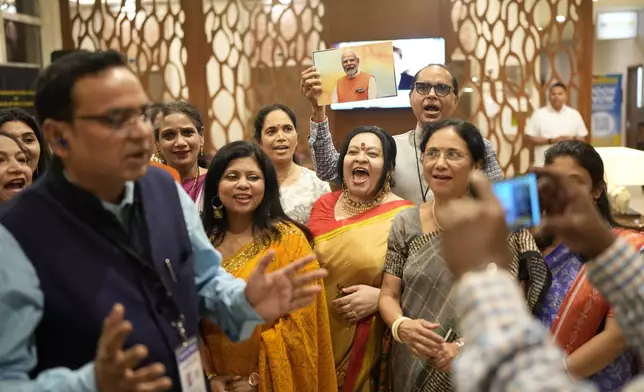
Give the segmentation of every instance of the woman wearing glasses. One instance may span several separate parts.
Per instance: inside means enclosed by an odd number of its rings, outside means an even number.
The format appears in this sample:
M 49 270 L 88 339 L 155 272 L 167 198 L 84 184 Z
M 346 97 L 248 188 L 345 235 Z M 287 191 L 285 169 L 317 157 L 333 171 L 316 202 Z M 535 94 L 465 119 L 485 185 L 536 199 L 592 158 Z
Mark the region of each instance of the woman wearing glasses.
M 441 226 L 443 207 L 449 200 L 470 196 L 469 175 L 474 170 L 479 170 L 483 165 L 485 150 L 482 136 L 474 125 L 458 120 L 444 120 L 425 128 L 419 151 L 422 156 L 423 175 L 434 195 L 434 199 L 419 206 L 401 212 L 394 218 L 389 234 L 388 247 L 379 302 L 379 310 L 395 341 L 392 348 L 390 373 L 394 392 L 427 391 L 440 392 L 451 391 L 450 370 L 452 361 L 465 343 L 459 336 L 457 315 L 449 297 L 454 279 L 440 255 Z M 531 277 L 523 282 L 527 293 L 529 308 L 533 309 L 540 298 L 547 274 L 546 268 L 536 243 L 527 231 L 523 230 L 509 236 L 509 247 L 515 257 L 511 270 L 514 274 Z
M 396 166 L 405 169 L 394 172 L 395 187 L 391 189 L 399 196 L 418 205 L 432 199 L 431 192 L 423 178 L 418 147 L 422 138 L 424 126 L 435 123 L 452 115 L 459 102 L 459 89 L 458 82 L 444 65 L 432 64 L 420 70 L 414 77 L 409 97 L 412 110 L 416 118 L 415 130 L 394 136 L 397 151 Z M 309 145 L 312 151 L 317 175 L 323 181 L 338 183 L 337 167 L 339 156 L 333 144 L 324 108 L 317 103 L 322 92 L 321 81 L 316 68 L 309 68 L 302 73 L 301 82 L 301 92 L 310 102 L 313 112 L 310 125 Z M 484 139 L 485 147 L 485 157 L 483 169 L 488 177 L 495 180 L 503 177 L 494 149 L 490 142 Z
M 197 205 L 200 212 L 203 208 L 203 184 L 208 170 L 198 165 L 199 158 L 203 153 L 203 122 L 200 114 L 197 109 L 188 102 L 180 101 L 175 101 L 161 105 L 158 109 L 160 113 L 155 120 L 155 135 L 157 150 L 155 157 L 158 161 L 178 170 L 183 188 Z

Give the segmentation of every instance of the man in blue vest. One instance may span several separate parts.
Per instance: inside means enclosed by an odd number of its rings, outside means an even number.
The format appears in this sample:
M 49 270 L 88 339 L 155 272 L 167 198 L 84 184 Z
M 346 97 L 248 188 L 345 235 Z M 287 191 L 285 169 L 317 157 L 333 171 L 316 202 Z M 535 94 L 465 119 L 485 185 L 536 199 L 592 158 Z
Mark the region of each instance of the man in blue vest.
M 78 51 L 55 62 L 42 72 L 37 82 L 35 104 L 38 119 L 56 157 L 45 177 L 0 208 L 0 391 L 72 391 L 76 392 L 151 391 L 206 391 L 196 338 L 199 317 L 211 317 L 232 340 L 247 339 L 260 322 L 271 323 L 293 310 L 308 304 L 322 288 L 310 284 L 325 275 L 325 270 L 295 274 L 314 257 L 297 260 L 284 270 L 264 274 L 271 255 L 267 255 L 246 283 L 229 275 L 220 265 L 220 254 L 213 248 L 205 234 L 195 206 L 180 186 L 164 170 L 147 167 L 154 146 L 150 116 L 153 111 L 143 87 L 120 53 Z

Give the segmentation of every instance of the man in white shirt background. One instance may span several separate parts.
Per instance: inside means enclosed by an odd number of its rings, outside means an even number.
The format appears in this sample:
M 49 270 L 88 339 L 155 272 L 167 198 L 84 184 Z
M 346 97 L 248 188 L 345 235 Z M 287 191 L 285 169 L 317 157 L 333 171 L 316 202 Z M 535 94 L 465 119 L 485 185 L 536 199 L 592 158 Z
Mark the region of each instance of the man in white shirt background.
M 587 137 L 588 131 L 584 122 L 580 114 L 577 110 L 567 106 L 568 96 L 566 87 L 563 83 L 557 82 L 550 87 L 549 94 L 550 104 L 535 111 L 528 122 L 525 133 L 527 138 L 532 144 L 534 148 L 534 166 L 544 166 L 545 151 L 552 145 L 561 141 L 575 139 L 582 139 Z

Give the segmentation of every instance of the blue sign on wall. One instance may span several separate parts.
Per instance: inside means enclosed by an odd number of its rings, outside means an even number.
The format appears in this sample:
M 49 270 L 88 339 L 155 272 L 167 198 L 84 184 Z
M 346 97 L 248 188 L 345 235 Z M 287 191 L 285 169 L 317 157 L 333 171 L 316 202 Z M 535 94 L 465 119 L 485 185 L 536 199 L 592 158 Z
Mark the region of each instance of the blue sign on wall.
M 622 112 L 622 74 L 609 74 L 607 75 L 594 76 L 592 90 L 592 111 L 591 126 L 592 144 L 597 147 L 608 146 L 621 146 Z

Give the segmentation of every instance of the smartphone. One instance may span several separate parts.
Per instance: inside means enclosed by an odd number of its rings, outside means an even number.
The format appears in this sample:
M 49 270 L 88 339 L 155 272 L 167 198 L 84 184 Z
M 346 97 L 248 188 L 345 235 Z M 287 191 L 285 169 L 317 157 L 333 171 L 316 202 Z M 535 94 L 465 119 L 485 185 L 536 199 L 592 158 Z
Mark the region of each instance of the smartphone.
M 504 209 L 506 217 L 506 222 L 509 228 L 514 231 L 526 228 L 531 228 L 539 225 L 541 218 L 541 211 L 539 203 L 537 177 L 533 172 L 525 175 L 496 182 L 492 184 L 493 190 Z

